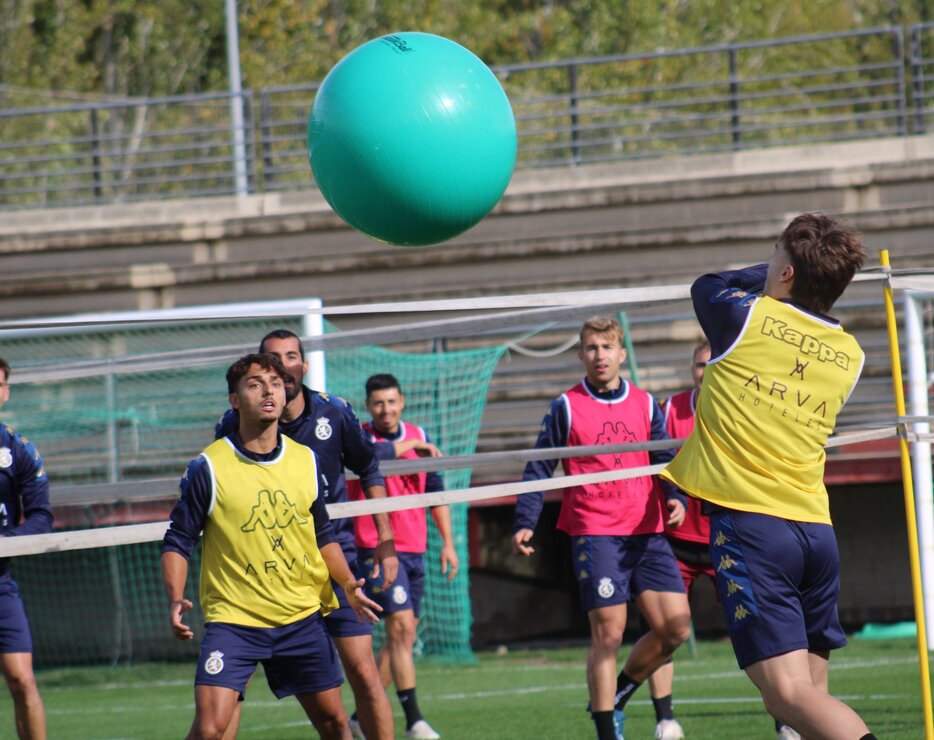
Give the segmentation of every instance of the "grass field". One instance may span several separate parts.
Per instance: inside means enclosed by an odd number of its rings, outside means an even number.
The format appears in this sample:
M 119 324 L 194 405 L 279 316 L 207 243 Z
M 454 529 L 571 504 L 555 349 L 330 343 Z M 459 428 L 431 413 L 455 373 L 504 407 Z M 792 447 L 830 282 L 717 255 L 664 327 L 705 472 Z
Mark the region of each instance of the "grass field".
M 454 667 L 423 662 L 418 665 L 419 702 L 425 715 L 446 740 L 545 738 L 593 738 L 592 724 L 586 712 L 585 653 L 584 648 L 508 652 L 504 655 L 479 654 L 476 666 Z M 193 716 L 192 684 L 194 664 L 147 664 L 129 667 L 47 670 L 37 675 L 48 713 L 50 738 L 112 740 L 119 738 L 182 738 Z M 849 647 L 837 653 L 831 665 L 831 690 L 858 710 L 879 738 L 913 740 L 924 736 L 915 641 L 903 639 L 887 641 L 852 640 Z M 690 658 L 685 648 L 676 659 L 675 702 L 676 713 L 690 740 L 774 738 L 773 728 L 752 685 L 737 668 L 728 643 L 700 642 L 697 658 Z M 248 694 L 240 736 L 247 739 L 315 737 L 295 700 L 276 701 L 260 675 Z M 645 686 L 627 706 L 626 737 L 631 740 L 653 737 L 654 715 Z M 12 705 L 5 691 L 0 699 L 0 738 L 13 735 Z M 404 728 L 397 700 L 393 697 L 399 738 Z

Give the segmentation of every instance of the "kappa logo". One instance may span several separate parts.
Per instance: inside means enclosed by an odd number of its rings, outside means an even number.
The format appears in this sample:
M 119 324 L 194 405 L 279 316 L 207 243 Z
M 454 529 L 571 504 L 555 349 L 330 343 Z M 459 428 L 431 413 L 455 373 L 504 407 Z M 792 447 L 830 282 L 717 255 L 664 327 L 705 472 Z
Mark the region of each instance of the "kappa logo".
M 394 603 L 398 605 L 402 605 L 407 601 L 408 597 L 407 593 L 404 587 L 400 585 L 395 585 L 392 590 L 392 598 Z
M 8 447 L 0 447 L 0 468 L 5 469 L 10 468 L 13 462 L 12 450 Z
M 328 418 L 324 417 L 320 417 L 316 420 L 316 424 L 314 432 L 316 437 L 321 441 L 325 441 L 331 438 L 333 431 Z
M 846 353 L 840 352 L 817 338 L 788 327 L 787 323 L 769 316 L 765 316 L 760 333 L 764 335 L 775 338 L 799 348 L 803 354 L 815 356 L 821 362 L 830 362 L 844 370 L 848 369 L 850 358 Z
M 220 651 L 213 651 L 205 661 L 204 666 L 205 671 L 210 675 L 218 675 L 224 668 L 223 653 Z
M 625 423 L 621 421 L 615 422 L 605 422 L 596 439 L 596 444 L 606 444 L 630 442 L 636 441 L 636 436 L 628 427 Z M 623 468 L 623 463 L 622 454 L 617 453 L 613 455 L 614 463 L 614 467 L 619 468 Z
M 297 508 L 282 490 L 277 490 L 273 492 L 264 489 L 258 492 L 258 502 L 252 509 L 250 520 L 240 528 L 244 532 L 254 532 L 258 525 L 264 529 L 285 528 L 297 521 L 300 525 L 305 524 L 308 520 L 299 514 Z
M 608 599 L 615 593 L 615 589 L 614 585 L 609 577 L 605 577 L 600 579 L 597 590 L 599 596 L 604 599 Z

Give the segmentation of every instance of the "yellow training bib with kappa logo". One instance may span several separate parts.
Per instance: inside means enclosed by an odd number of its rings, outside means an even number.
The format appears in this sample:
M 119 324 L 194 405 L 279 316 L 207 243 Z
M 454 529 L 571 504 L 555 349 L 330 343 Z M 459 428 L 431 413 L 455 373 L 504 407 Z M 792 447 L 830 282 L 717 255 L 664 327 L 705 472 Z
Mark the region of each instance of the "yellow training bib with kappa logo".
M 227 437 L 217 440 L 201 453 L 211 471 L 212 499 L 204 532 L 201 571 L 200 598 L 206 621 L 266 628 L 290 624 L 321 610 L 324 615 L 337 607 L 337 599 L 331 587 L 329 572 L 318 549 L 313 518 L 310 509 L 317 496 L 318 473 L 316 460 L 311 450 L 282 435 L 281 453 L 273 460 L 266 462 L 255 461 L 241 454 Z
M 823 480 L 825 460 L 824 445 L 863 367 L 864 355 L 855 339 L 840 327 L 773 298 L 763 297 L 754 302 L 740 337 L 727 352 L 708 363 L 697 402 L 695 428 L 682 449 L 660 475 L 693 496 L 732 509 L 769 514 L 790 520 L 831 524 L 828 497 Z

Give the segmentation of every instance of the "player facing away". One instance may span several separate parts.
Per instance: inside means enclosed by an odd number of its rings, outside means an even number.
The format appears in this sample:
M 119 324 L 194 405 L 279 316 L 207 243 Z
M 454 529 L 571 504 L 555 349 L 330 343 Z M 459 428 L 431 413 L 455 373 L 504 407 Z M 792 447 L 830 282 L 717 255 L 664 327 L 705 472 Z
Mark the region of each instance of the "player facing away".
M 864 248 L 855 232 L 822 214 L 804 214 L 794 219 L 781 235 L 767 264 L 700 277 L 691 288 L 696 315 L 712 347 L 698 404 L 694 433 L 661 476 L 703 501 L 710 517 L 710 546 L 721 599 L 738 663 L 759 689 L 768 712 L 806 737 L 848 740 L 874 737 L 853 710 L 828 693 L 829 652 L 847 643 L 838 619 L 839 559 L 824 481 L 825 443 L 860 374 L 865 356 L 854 338 L 827 314 L 865 260 Z
M 666 522 L 676 527 L 684 519 L 684 496 L 668 484 L 662 495 L 650 476 L 565 489 L 557 526 L 571 537 L 573 569 L 577 574 L 582 604 L 592 629 L 587 674 L 592 714 L 599 740 L 616 740 L 623 737 L 624 706 L 635 691 L 689 637 L 690 617 L 684 586 L 670 546 L 662 533 Z M 579 355 L 587 373 L 585 379 L 553 401 L 536 442 L 536 449 L 669 439 L 660 408 L 652 396 L 620 377 L 620 367 L 626 356 L 620 324 L 608 317 L 594 317 L 585 322 L 580 332 L 581 348 Z M 652 452 L 626 452 L 564 459 L 562 463 L 566 475 L 632 468 L 671 460 L 672 450 Z M 513 550 L 527 557 L 535 551 L 529 544 L 543 505 L 542 492 L 519 496 L 514 519 Z M 626 624 L 627 603 L 633 597 L 651 630 L 635 643 L 618 677 L 615 664 Z M 552 477 L 557 460 L 529 462 L 522 480 L 540 480 Z
M 373 444 L 364 432 L 352 408 L 342 399 L 306 387 L 302 382 L 308 367 L 300 340 L 293 332 L 277 328 L 260 341 L 259 352 L 274 354 L 288 373 L 285 379 L 286 406 L 279 420 L 279 429 L 285 435 L 315 451 L 321 471 L 328 483 L 327 503 L 347 502 L 345 467 L 358 475 L 368 498 L 386 497 L 386 491 Z M 334 583 L 340 607 L 327 615 L 323 622 L 335 645 L 355 698 L 360 724 L 369 740 L 386 740 L 394 735 L 392 709 L 381 679 L 372 648 L 372 630 L 369 624 L 360 622 L 354 610 L 344 597 L 340 583 Z M 378 514 L 373 517 L 378 534 L 376 553 L 383 578 L 390 584 L 395 580 L 398 566 L 388 514 Z M 357 557 L 353 522 L 349 517 L 333 521 L 335 537 L 352 569 L 356 567 Z M 214 432 L 217 438 L 230 434 L 237 426 L 237 411 L 231 408 L 222 418 Z M 240 712 L 239 706 L 231 726 L 236 730 Z M 235 737 L 235 731 L 226 736 Z
M 381 605 L 386 632 L 386 641 L 377 658 L 384 685 L 394 683 L 406 720 L 406 737 L 430 740 L 441 737 L 424 718 L 418 706 L 416 691 L 416 674 L 413 655 L 421 601 L 424 591 L 427 542 L 427 517 L 424 507 L 390 513 L 400 567 L 395 583 L 387 587 L 378 576 L 373 576 L 373 554 L 378 536 L 372 521 L 365 517 L 354 517 L 356 540 L 358 548 L 358 572 L 365 574 L 367 595 Z M 366 381 L 366 407 L 372 419 L 363 426 L 385 459 L 419 457 L 420 450 L 433 449 L 426 430 L 401 420 L 405 405 L 405 398 L 397 379 L 392 374 L 376 374 Z M 441 476 L 433 471 L 386 477 L 386 485 L 389 497 L 443 491 Z M 452 533 L 449 506 L 437 506 L 430 509 L 442 541 L 440 569 L 450 580 L 456 576 L 459 566 Z M 350 481 L 347 486 L 352 500 L 363 499 L 363 492 L 358 482 Z M 350 717 L 353 730 L 355 717 Z
M 295 695 L 321 737 L 344 740 L 351 736 L 339 689 L 343 681 L 336 650 L 325 628 L 323 615 L 339 606 L 331 581 L 342 584 L 347 599 L 360 618 L 375 621 L 380 607 L 365 596 L 362 579 L 354 577 L 337 542 L 325 505 L 327 485 L 314 452 L 279 432 L 278 422 L 285 405 L 285 369 L 273 355 L 250 354 L 241 358 L 227 370 L 229 401 L 238 412 L 238 429 L 211 444 L 188 466 L 162 547 L 162 576 L 169 602 L 170 623 L 176 638 L 191 639 L 194 633 L 181 619 L 192 604 L 184 596 L 190 554 L 203 530 L 200 600 L 206 621 L 195 680 L 195 716 L 188 738 L 223 738 L 256 666 L 262 661 L 271 691 L 279 698 Z
M 46 736 L 46 719 L 44 707 L 34 676 L 32 657 L 33 647 L 31 633 L 17 585 L 12 576 L 8 559 L 0 560 L 0 666 L 13 700 L 16 729 L 19 739 L 44 740 Z M 52 529 L 53 519 L 49 496 L 49 483 L 40 454 L 30 441 L 0 422 L 0 535 L 8 537 L 49 533 Z M 0 409 L 9 398 L 11 369 L 5 360 L 0 359 Z

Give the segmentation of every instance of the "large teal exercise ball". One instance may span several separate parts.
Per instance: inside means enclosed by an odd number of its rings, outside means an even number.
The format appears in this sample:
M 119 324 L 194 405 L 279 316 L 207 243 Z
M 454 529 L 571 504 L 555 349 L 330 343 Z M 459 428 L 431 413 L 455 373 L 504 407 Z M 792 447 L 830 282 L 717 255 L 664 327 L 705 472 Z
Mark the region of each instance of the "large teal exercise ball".
M 309 117 L 308 144 L 310 161 L 317 185 L 336 213 L 356 229 L 373 238 L 398 245 L 428 245 L 449 239 L 477 224 L 497 204 L 508 184 L 515 165 L 517 142 L 515 120 L 507 95 L 491 70 L 467 48 L 440 36 L 416 32 L 405 32 L 373 39 L 349 53 L 329 72 L 317 92 Z

